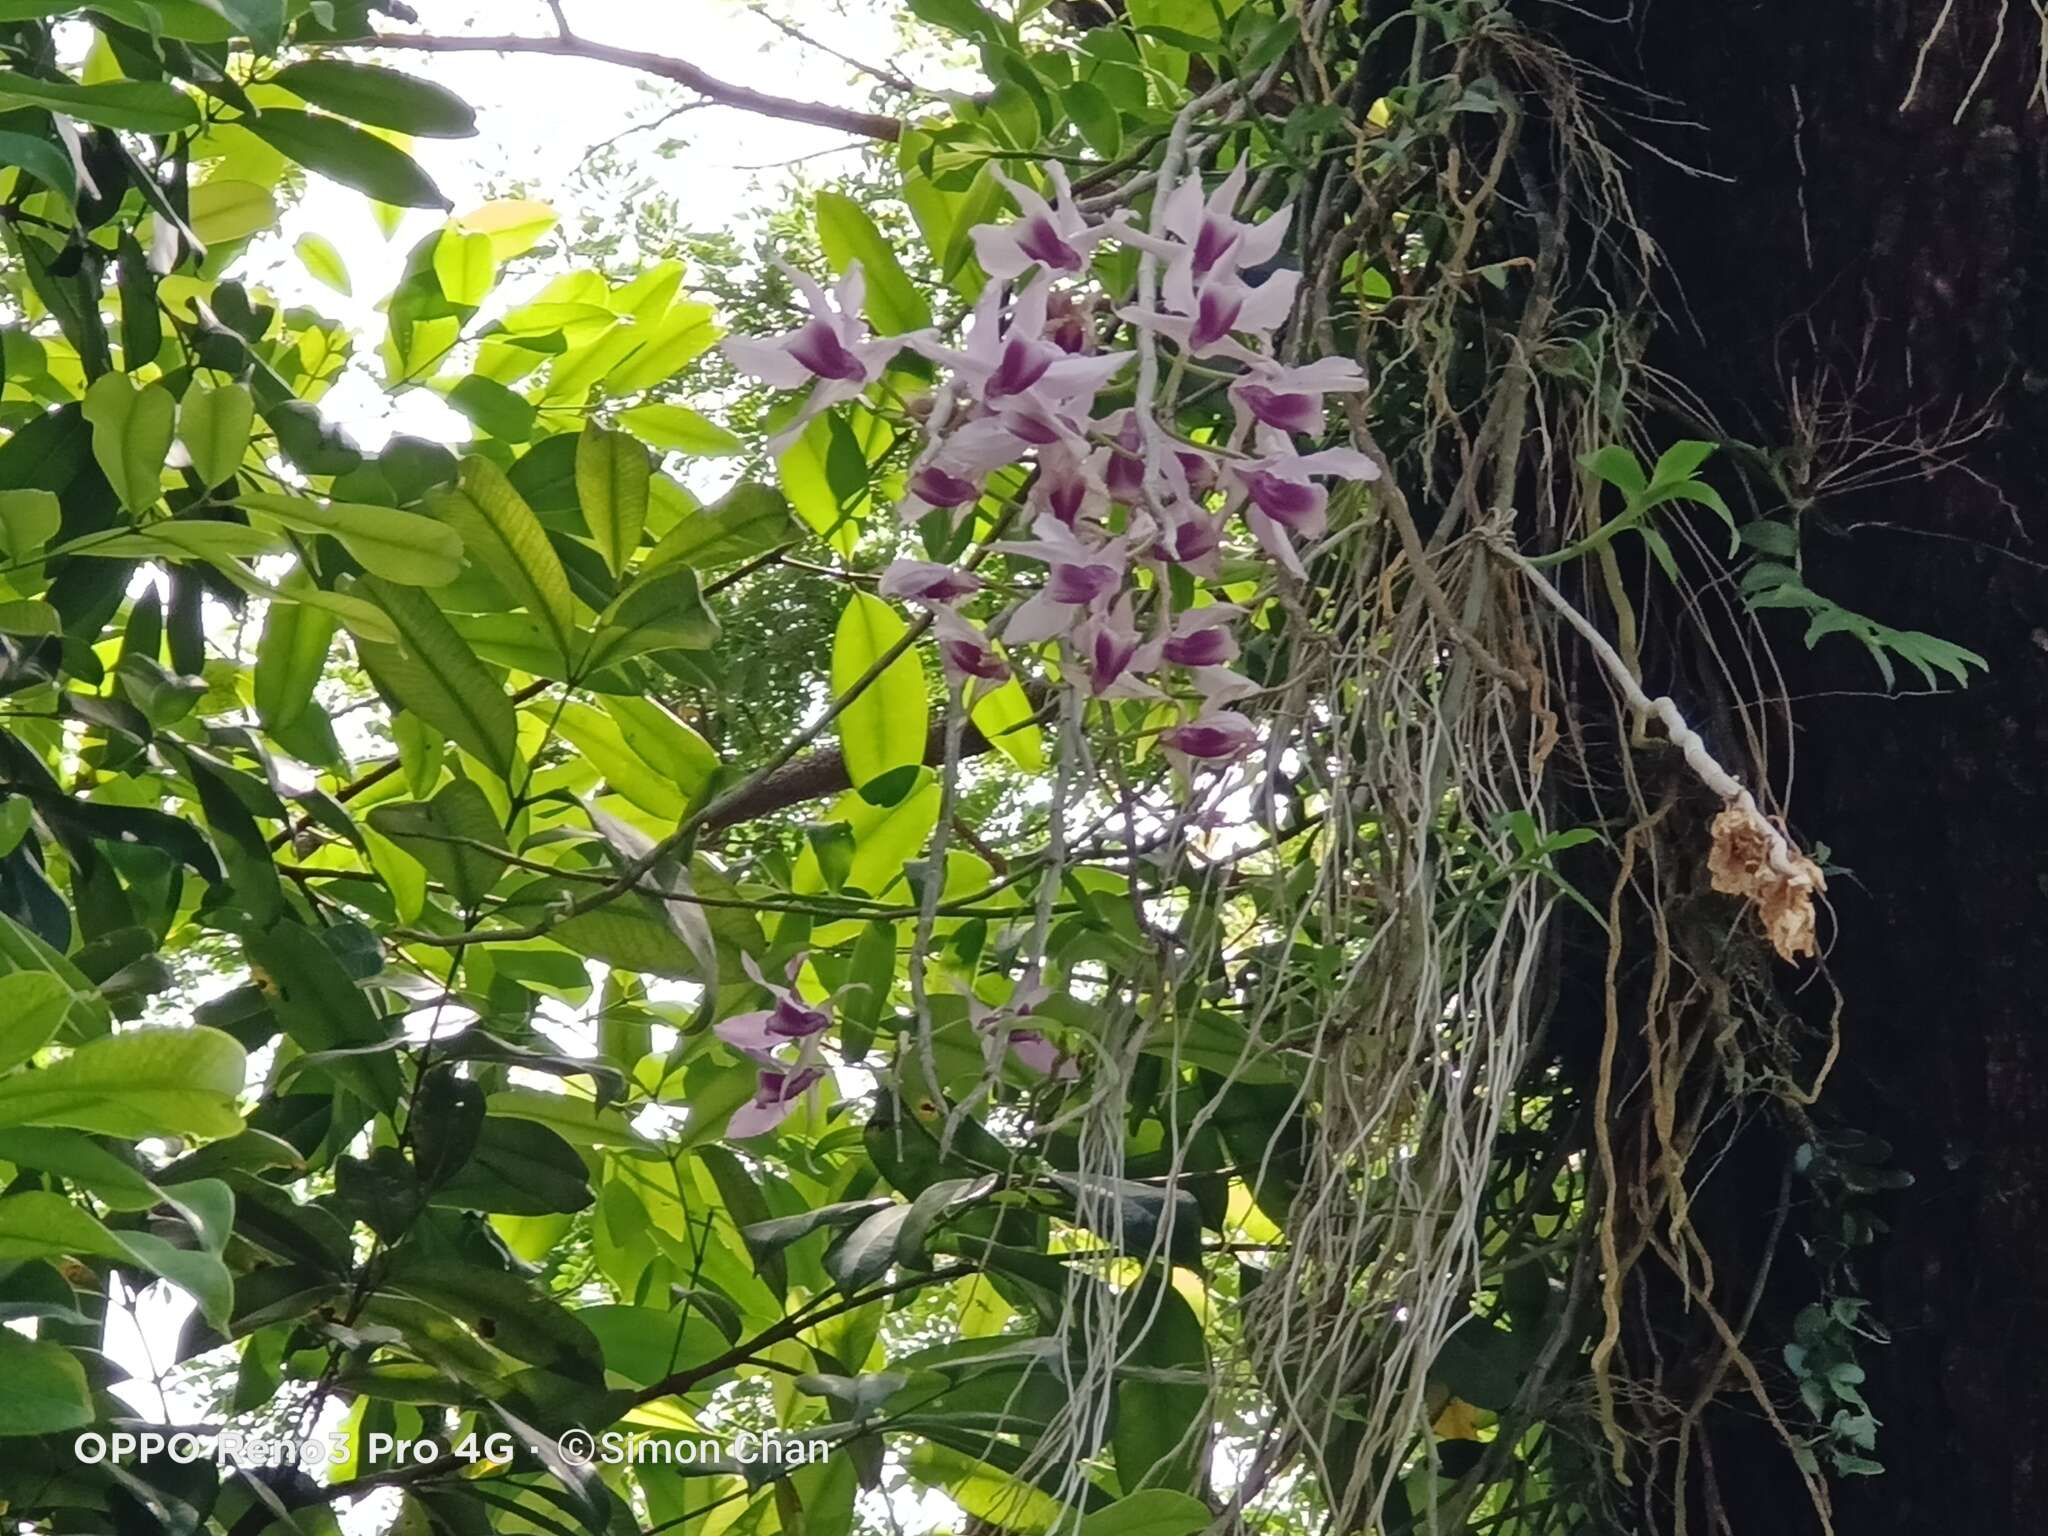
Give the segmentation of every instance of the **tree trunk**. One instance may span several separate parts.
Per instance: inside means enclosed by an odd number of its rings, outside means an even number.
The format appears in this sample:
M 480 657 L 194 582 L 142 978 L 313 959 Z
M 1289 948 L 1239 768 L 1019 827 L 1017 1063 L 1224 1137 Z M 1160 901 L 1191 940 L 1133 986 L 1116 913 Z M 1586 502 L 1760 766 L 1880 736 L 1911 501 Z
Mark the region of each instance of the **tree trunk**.
M 1970 647 L 1989 663 L 1989 675 L 1934 697 L 1889 697 L 1863 648 L 1837 635 L 1807 653 L 1798 622 L 1771 629 L 1793 696 L 1792 810 L 1798 832 L 1848 870 L 1831 887 L 1837 930 L 1827 965 L 1845 997 L 1843 1057 L 1825 1100 L 1839 1120 L 1890 1141 L 1914 1187 L 1875 1203 L 1891 1230 L 1863 1262 L 1859 1279 L 1894 1342 L 1866 1354 L 1884 1474 L 1839 1487 L 1834 1526 L 1846 1536 L 2032 1535 L 2048 1528 L 2048 813 L 2048 508 L 2042 505 L 2048 378 L 2048 179 L 2048 20 L 2009 0 L 1649 0 L 1628 23 L 1558 22 L 1576 54 L 1627 83 L 1604 92 L 1626 130 L 1708 174 L 1697 175 L 1636 149 L 1641 218 L 1670 261 L 1669 319 L 1653 359 L 1693 389 L 1734 436 L 1811 458 L 1806 474 L 1822 493 L 1800 524 L 1808 585 L 1846 608 Z M 1811 1515 L 1745 1466 L 1718 1468 L 1735 1536 L 1811 1529 Z M 1729 1198 L 1766 1226 L 1776 1192 L 1753 1185 Z M 1755 1337 L 1752 1353 L 1774 1358 L 1783 1337 Z M 1901 693 L 1923 685 L 1904 667 Z

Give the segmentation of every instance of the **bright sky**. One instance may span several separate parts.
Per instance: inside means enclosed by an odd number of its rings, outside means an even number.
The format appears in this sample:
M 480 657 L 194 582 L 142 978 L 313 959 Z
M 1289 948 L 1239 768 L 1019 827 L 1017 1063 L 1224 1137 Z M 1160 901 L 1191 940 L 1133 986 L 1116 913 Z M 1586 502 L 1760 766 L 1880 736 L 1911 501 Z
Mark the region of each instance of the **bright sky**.
M 478 108 L 479 135 L 468 140 L 417 140 L 412 150 L 460 212 L 516 177 L 570 218 L 580 211 L 606 213 L 602 205 L 579 209 L 575 173 L 592 149 L 636 125 L 655 125 L 689 93 L 615 65 L 546 55 L 445 54 L 394 49 L 389 64 L 443 83 Z M 832 53 L 795 41 L 756 12 L 760 6 L 800 19 L 801 30 L 822 45 L 885 65 L 895 62 L 899 7 L 869 0 L 564 0 L 572 30 L 595 41 L 685 59 L 724 81 L 776 94 L 861 108 L 871 85 Z M 707 231 L 740 226 L 799 170 L 819 179 L 853 168 L 863 145 L 842 133 L 708 105 L 626 137 L 620 147 L 679 202 L 690 227 Z M 434 212 L 413 212 L 387 240 L 359 193 L 314 178 L 306 196 L 287 218 L 280 237 L 258 245 L 249 256 L 250 273 L 290 302 L 305 302 L 357 329 L 359 354 L 372 350 L 383 329 L 373 306 L 397 281 L 407 251 L 442 220 Z M 338 387 L 323 406 L 371 449 L 396 429 L 460 442 L 469 432 L 467 422 L 424 391 L 412 391 L 394 410 L 367 374 Z M 440 35 L 554 35 L 554 22 L 541 0 L 413 0 L 421 18 L 417 30 Z M 292 242 L 312 229 L 343 251 L 354 284 L 351 300 L 311 280 L 292 255 Z M 671 156 L 656 152 L 672 141 L 685 147 Z

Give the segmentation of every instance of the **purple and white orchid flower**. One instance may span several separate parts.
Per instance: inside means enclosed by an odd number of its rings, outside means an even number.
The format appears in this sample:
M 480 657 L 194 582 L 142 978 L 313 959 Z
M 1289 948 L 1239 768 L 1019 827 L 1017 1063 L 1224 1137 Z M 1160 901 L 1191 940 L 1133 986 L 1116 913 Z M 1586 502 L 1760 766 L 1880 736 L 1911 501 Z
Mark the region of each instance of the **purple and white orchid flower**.
M 970 992 L 966 998 L 970 1022 L 983 1041 L 985 1059 L 991 1072 L 999 1067 L 1006 1050 L 1027 1068 L 1057 1081 L 1072 1081 L 1079 1077 L 1079 1064 L 1052 1044 L 1041 1031 L 1019 1023 L 1031 1017 L 1034 1009 L 1050 995 L 1048 989 L 1036 979 L 1018 983 L 1010 1001 L 1000 1007 L 990 1007 Z
M 1099 546 L 1090 545 L 1055 517 L 1043 516 L 1034 523 L 1034 540 L 1001 542 L 995 549 L 1044 562 L 1050 570 L 1045 585 L 1010 614 L 1002 633 L 1010 645 L 1034 644 L 1070 630 L 1087 610 L 1110 599 L 1122 586 L 1128 559 L 1121 540 L 1111 540 Z
M 1286 432 L 1320 436 L 1327 426 L 1325 396 L 1330 393 L 1364 390 L 1367 378 L 1352 359 L 1331 356 L 1292 368 L 1269 362 L 1257 363 L 1230 385 L 1230 393 L 1242 431 L 1256 424 Z
M 816 1036 L 831 1026 L 830 1008 L 807 1004 L 793 986 L 805 958 L 801 953 L 789 963 L 788 974 L 791 985 L 783 986 L 765 980 L 751 956 L 742 955 L 742 962 L 750 977 L 774 997 L 774 1005 L 769 1009 L 734 1015 L 714 1025 L 714 1033 L 728 1044 L 757 1058 L 777 1047 Z
M 824 1077 L 824 1068 L 816 1066 L 804 1066 L 787 1069 L 763 1066 L 754 1098 L 732 1113 L 725 1134 L 732 1139 L 743 1140 L 765 1135 L 779 1127 L 795 1109 L 805 1093 Z
M 978 261 L 990 278 L 998 282 L 1014 279 L 1034 266 L 1072 276 L 1086 270 L 1093 247 L 1110 232 L 1104 227 L 1091 226 L 1077 206 L 1064 168 L 1055 162 L 1046 168 L 1055 188 L 1055 201 L 1051 204 L 1035 190 L 995 170 L 991 172 L 1016 201 L 1021 217 L 1012 223 L 976 225 L 970 233 Z
M 1307 574 L 1293 539 L 1317 540 L 1326 529 L 1329 491 L 1313 477 L 1328 476 L 1367 483 L 1380 477 L 1378 466 L 1369 456 L 1350 448 L 1331 448 L 1303 455 L 1288 448 L 1226 466 L 1226 475 L 1236 483 L 1246 522 L 1260 544 L 1298 578 Z
M 949 676 L 956 681 L 1000 682 L 1010 676 L 1009 666 L 984 631 L 949 607 L 939 606 L 933 609 L 932 616 L 942 662 Z
M 1239 757 L 1257 741 L 1257 728 L 1247 717 L 1233 710 L 1208 710 L 1191 721 L 1161 733 L 1160 740 L 1165 747 L 1185 758 L 1202 762 L 1221 762 Z
M 1097 697 L 1160 698 L 1159 690 L 1143 680 L 1143 675 L 1157 667 L 1162 649 L 1157 642 L 1146 643 L 1134 620 L 1132 596 L 1127 590 L 1103 611 L 1091 614 L 1074 631 L 1075 648 L 1088 672 L 1091 692 Z
M 866 289 L 861 264 L 852 262 L 831 296 L 812 277 L 778 260 L 776 264 L 804 296 L 812 318 L 795 330 L 773 338 L 728 337 L 721 345 L 722 354 L 736 368 L 776 388 L 797 388 L 811 383 L 811 393 L 799 411 L 768 444 L 778 454 L 792 445 L 813 418 L 835 405 L 857 397 L 880 377 L 891 360 L 907 346 L 919 345 L 926 333 L 883 338 L 872 337 L 860 315 Z
M 1181 613 L 1173 622 L 1161 649 L 1162 660 L 1190 668 L 1208 668 L 1225 666 L 1239 654 L 1239 646 L 1231 627 L 1245 610 L 1233 604 L 1218 603 Z
M 884 570 L 877 587 L 879 596 L 938 604 L 950 604 L 980 591 L 984 583 L 976 573 L 956 566 L 899 557 Z
M 991 283 L 977 304 L 964 348 L 955 349 L 921 337 L 917 344 L 927 357 L 954 370 L 956 384 L 992 408 L 1016 397 L 1029 396 L 1052 407 L 1077 398 L 1091 398 L 1129 361 L 1129 351 L 1093 355 L 1069 353 L 1045 335 L 1051 292 L 1049 280 L 1041 277 L 1022 290 L 1006 320 L 1002 313 L 1003 284 Z

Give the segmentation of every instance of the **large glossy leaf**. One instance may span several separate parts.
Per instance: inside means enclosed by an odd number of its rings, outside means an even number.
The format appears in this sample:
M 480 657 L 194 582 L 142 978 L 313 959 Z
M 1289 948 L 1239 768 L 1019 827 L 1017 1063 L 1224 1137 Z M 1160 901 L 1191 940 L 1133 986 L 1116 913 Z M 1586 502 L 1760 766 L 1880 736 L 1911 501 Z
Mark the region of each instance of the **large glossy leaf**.
M 270 108 L 245 123 L 256 135 L 300 165 L 389 205 L 447 210 L 452 206 L 417 162 L 403 150 L 343 120 L 290 109 Z
M 907 647 L 843 709 L 836 722 L 850 778 L 857 787 L 895 769 L 923 762 L 928 733 L 928 710 L 924 669 L 914 647 Z M 836 629 L 831 664 L 831 683 L 835 697 L 846 697 L 907 633 L 907 625 L 888 604 L 866 592 L 853 592 Z
M 468 751 L 502 777 L 510 775 L 517 748 L 516 713 L 506 693 L 428 596 L 413 588 L 397 586 L 371 577 L 361 587 L 390 618 L 401 636 L 398 645 L 378 644 L 355 632 L 358 654 L 376 682 L 403 706 Z
M 595 1336 L 564 1307 L 535 1293 L 522 1277 L 408 1251 L 399 1256 L 386 1275 L 391 1288 L 438 1307 L 487 1334 L 493 1345 L 520 1359 L 543 1365 L 572 1379 L 601 1383 L 602 1351 Z
M 704 650 L 715 646 L 722 630 L 704 601 L 694 570 L 673 566 L 655 569 L 637 578 L 601 615 L 583 658 L 583 671 L 593 673 L 614 666 L 631 657 L 661 650 Z
M 247 386 L 231 382 L 213 388 L 194 380 L 179 405 L 178 435 L 203 483 L 212 488 L 233 480 L 246 454 L 254 419 L 254 400 Z
M 587 425 L 577 444 L 575 476 L 578 497 L 591 536 L 614 576 L 622 572 L 638 547 L 647 516 L 651 467 L 645 450 L 632 437 L 602 429 L 594 424 Z
M 294 63 L 270 76 L 271 81 L 311 104 L 354 120 L 421 137 L 467 137 L 476 134 L 475 109 L 451 91 L 426 79 L 354 60 L 323 58 Z
M 6 1381 L 6 1390 L 0 1393 L 0 1437 L 34 1436 L 79 1428 L 94 1422 L 96 1414 L 84 1372 L 77 1359 L 58 1344 L 28 1339 L 10 1330 L 0 1329 L 0 1380 Z
M 74 994 L 71 986 L 53 972 L 28 970 L 0 974 L 0 1072 L 4 1072 L 26 1061 L 56 1035 L 70 1009 Z
M 92 426 L 93 454 L 125 509 L 139 515 L 154 506 L 161 494 L 161 479 L 174 434 L 176 401 L 160 383 L 139 386 L 126 374 L 107 374 L 96 380 L 86 393 L 83 412 Z
M 443 786 L 430 801 L 378 806 L 369 813 L 370 825 L 417 860 L 454 896 L 458 909 L 474 911 L 493 888 L 508 866 L 483 849 L 505 846 L 500 819 L 482 790 L 472 781 L 458 778 Z
M 329 534 L 337 538 L 364 568 L 387 581 L 411 586 L 438 587 L 456 579 L 462 568 L 463 542 L 456 530 L 429 517 L 384 506 L 266 493 L 246 493 L 235 500 L 245 511 L 300 531 Z
M 930 326 L 933 317 L 927 300 L 904 271 L 891 243 L 883 236 L 866 210 L 856 201 L 840 192 L 820 191 L 816 199 L 817 225 L 821 244 L 835 271 L 844 272 L 858 261 L 867 279 L 867 313 L 878 334 L 895 335 Z
M 486 459 L 473 456 L 462 461 L 458 484 L 434 498 L 433 511 L 456 530 L 469 550 L 501 584 L 514 601 L 545 626 L 564 657 L 576 655 L 574 605 L 566 573 L 540 521 L 500 469 Z
M 19 973 L 46 973 L 62 981 L 71 996 L 62 1022 L 67 1040 L 74 1041 L 103 1036 L 111 1026 L 111 1015 L 108 1005 L 74 963 L 10 916 L 0 912 L 0 975 Z
M 338 618 L 329 610 L 304 603 L 274 601 L 265 612 L 253 676 L 253 696 L 260 720 L 272 735 L 288 730 L 305 715 L 324 672 Z M 288 577 L 284 589 L 304 591 L 312 584 L 302 569 Z
M 82 121 L 106 127 L 152 134 L 168 134 L 199 125 L 198 107 L 190 97 L 164 82 L 117 80 L 91 84 L 48 79 L 11 69 L 0 69 L 0 109 L 26 104 L 36 106 Z
M 53 1125 L 131 1138 L 172 1135 L 228 1136 L 243 1129 L 234 1101 L 245 1085 L 246 1060 L 242 1047 L 227 1035 L 209 1028 L 146 1028 L 88 1041 L 62 1060 L 31 1073 L 17 1073 L 0 1081 L 0 1126 Z
M 648 557 L 646 567 L 651 570 L 674 562 L 700 569 L 711 569 L 755 556 L 795 541 L 800 532 L 784 496 L 772 488 L 754 481 L 743 481 L 710 507 L 683 518 L 662 538 Z

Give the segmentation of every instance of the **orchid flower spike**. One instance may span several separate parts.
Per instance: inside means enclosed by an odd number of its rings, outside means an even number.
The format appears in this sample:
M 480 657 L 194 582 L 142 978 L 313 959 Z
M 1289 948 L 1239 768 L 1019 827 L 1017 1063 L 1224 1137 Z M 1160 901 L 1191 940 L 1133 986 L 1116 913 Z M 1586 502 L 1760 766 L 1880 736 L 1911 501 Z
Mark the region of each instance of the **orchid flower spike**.
M 768 444 L 778 454 L 793 444 L 812 419 L 833 406 L 856 397 L 877 380 L 898 352 L 925 339 L 923 333 L 883 338 L 872 337 L 860 315 L 865 293 L 865 279 L 859 262 L 852 262 L 831 296 L 813 278 L 779 260 L 776 265 L 802 293 L 812 318 L 795 330 L 773 338 L 730 337 L 721 344 L 722 353 L 734 367 L 776 388 L 790 389 L 812 384 L 811 394 L 793 419 Z
M 1072 276 L 1085 271 L 1094 246 L 1109 232 L 1104 227 L 1091 227 L 1075 202 L 1064 168 L 1054 162 L 1046 168 L 1055 188 L 1055 202 L 1050 204 L 1038 192 L 996 170 L 991 173 L 1010 192 L 1022 216 L 1012 223 L 976 225 L 970 233 L 981 267 L 997 282 L 1014 279 L 1034 266 Z

